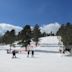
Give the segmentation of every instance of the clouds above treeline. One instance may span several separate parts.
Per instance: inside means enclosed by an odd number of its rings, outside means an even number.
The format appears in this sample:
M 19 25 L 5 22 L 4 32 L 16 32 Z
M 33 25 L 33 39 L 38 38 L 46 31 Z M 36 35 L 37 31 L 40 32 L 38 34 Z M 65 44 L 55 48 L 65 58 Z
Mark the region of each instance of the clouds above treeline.
M 22 30 L 22 27 L 17 26 L 10 24 L 4 23 L 0 23 L 0 34 L 4 35 L 3 34 L 8 30 L 11 31 L 13 28 L 16 32 L 17 35 L 18 33 L 18 32 Z
M 59 29 L 61 26 L 59 23 L 55 22 L 56 23 L 52 23 L 45 25 L 44 24 L 41 28 L 40 26 L 41 32 L 51 33 L 51 32 L 55 34 L 56 34 L 56 33 Z
M 18 33 L 19 32 L 24 28 L 10 24 L 4 23 L 0 23 L 0 35 L 3 35 L 8 29 L 10 32 L 13 28 L 16 32 L 17 35 Z M 44 25 L 40 27 L 42 34 L 43 32 L 50 33 L 51 32 L 56 33 L 60 27 L 61 25 L 58 23 L 49 23 L 51 24 L 47 24 L 45 25 L 44 23 Z

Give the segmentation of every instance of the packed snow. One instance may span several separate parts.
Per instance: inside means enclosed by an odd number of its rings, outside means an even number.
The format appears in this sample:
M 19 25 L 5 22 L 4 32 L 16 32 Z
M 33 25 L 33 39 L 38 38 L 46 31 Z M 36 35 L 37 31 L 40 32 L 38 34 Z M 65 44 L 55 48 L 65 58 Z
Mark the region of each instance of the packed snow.
M 58 46 L 59 38 L 58 40 L 57 36 L 50 36 L 42 38 L 41 37 L 39 44 L 35 49 L 36 50 L 35 53 L 34 57 L 31 57 L 31 54 L 28 58 L 27 56 L 27 52 L 23 51 L 23 53 L 18 53 L 16 56 L 18 57 L 14 59 L 12 59 L 12 54 L 7 54 L 6 48 L 7 49 L 11 48 L 8 46 L 10 45 L 0 45 L 0 72 L 72 72 L 72 67 L 71 69 L 72 65 L 72 57 L 70 56 L 66 56 L 62 54 L 59 53 L 59 47 L 61 46 Z M 42 44 L 47 44 L 43 46 L 42 45 Z M 20 46 L 19 49 L 17 46 L 16 49 L 18 48 L 19 50 Z

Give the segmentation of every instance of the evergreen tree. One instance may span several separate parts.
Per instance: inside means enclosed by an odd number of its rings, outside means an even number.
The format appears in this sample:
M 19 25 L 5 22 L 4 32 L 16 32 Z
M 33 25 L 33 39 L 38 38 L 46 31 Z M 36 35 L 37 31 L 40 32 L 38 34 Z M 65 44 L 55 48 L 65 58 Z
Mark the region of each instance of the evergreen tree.
M 9 36 L 10 40 L 10 44 L 12 44 L 15 40 L 16 42 L 16 38 L 15 31 L 14 28 L 12 31 L 11 29 Z
M 62 41 L 66 48 L 69 48 L 70 45 L 72 45 L 72 32 L 71 34 L 72 30 L 72 24 L 68 23 L 66 24 L 61 26 L 61 27 L 57 33 L 58 36 L 59 34 L 62 38 Z
M 42 37 L 46 37 L 47 36 L 46 32 L 43 32 L 42 35 Z
M 27 45 L 30 44 L 30 41 L 32 37 L 32 32 L 30 26 L 31 25 L 26 25 L 21 32 L 22 41 L 22 45 L 25 46 L 26 50 L 27 49 Z
M 3 43 L 6 44 L 10 44 L 10 48 L 11 50 L 11 46 L 13 42 L 14 42 L 16 37 L 15 34 L 15 30 L 14 29 L 10 31 L 7 31 L 4 35 L 2 39 L 3 39 Z
M 10 42 L 9 37 L 9 33 L 11 32 L 8 31 L 4 34 L 3 39 L 3 43 L 5 44 L 9 44 L 9 40 Z
M 40 29 L 38 24 L 36 24 L 33 30 L 33 41 L 35 41 L 37 46 L 39 39 L 41 36 L 41 34 Z
M 17 36 L 17 39 L 18 41 L 22 39 L 21 32 L 19 32 Z

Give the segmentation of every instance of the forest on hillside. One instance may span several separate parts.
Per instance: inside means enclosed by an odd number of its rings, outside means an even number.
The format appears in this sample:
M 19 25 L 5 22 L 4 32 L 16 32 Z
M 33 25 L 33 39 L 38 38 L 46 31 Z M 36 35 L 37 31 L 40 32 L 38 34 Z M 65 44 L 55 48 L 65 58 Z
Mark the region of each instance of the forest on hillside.
M 30 42 L 32 40 L 36 42 L 36 46 L 37 45 L 40 37 L 46 37 L 44 36 L 54 35 L 51 31 L 51 34 L 48 34 L 44 32 L 45 33 L 41 33 L 40 28 L 38 24 L 37 24 L 33 27 L 35 28 L 31 28 L 31 26 L 29 25 L 25 25 L 22 30 L 17 34 L 19 35 L 16 35 L 16 33 L 14 29 L 13 29 L 10 31 L 6 31 L 4 35 L 0 37 L 0 44 L 7 44 L 14 45 L 12 44 L 16 41 L 20 42 L 17 44 L 20 44 L 25 47 L 27 47 L 27 46 Z
M 62 37 L 61 41 L 62 41 L 66 49 L 67 48 L 72 48 L 72 24 L 68 22 L 69 23 L 64 24 L 63 23 L 57 33 L 57 35 Z
M 19 41 L 18 45 L 19 44 L 21 44 L 21 45 L 26 47 L 30 42 L 32 40 L 36 42 L 36 46 L 37 45 L 40 37 L 50 36 L 54 36 L 55 35 L 51 32 L 50 34 L 44 33 L 46 32 L 41 33 L 40 28 L 38 24 L 37 24 L 33 27 L 35 28 L 31 28 L 31 26 L 29 25 L 25 25 L 22 30 L 18 33 L 18 34 L 17 36 L 14 29 L 13 29 L 10 31 L 6 31 L 4 35 L 0 37 L 0 43 L 3 44 L 8 44 L 12 45 L 15 41 Z M 57 36 L 61 36 L 63 38 L 61 40 L 66 47 L 69 46 L 71 46 L 72 44 L 72 24 L 68 22 L 69 23 L 63 24 L 61 24 L 61 26 L 57 32 L 56 34 Z

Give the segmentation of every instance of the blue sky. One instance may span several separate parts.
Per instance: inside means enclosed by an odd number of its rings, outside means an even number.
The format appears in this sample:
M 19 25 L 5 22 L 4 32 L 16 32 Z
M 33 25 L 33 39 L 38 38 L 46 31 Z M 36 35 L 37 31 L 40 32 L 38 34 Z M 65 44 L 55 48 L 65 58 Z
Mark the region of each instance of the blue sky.
M 51 23 L 55 22 L 64 23 L 68 22 L 72 22 L 72 0 L 0 0 L 0 23 L 7 23 L 19 26 L 23 26 L 24 24 L 28 24 L 32 25 L 39 24 L 39 25 Z

